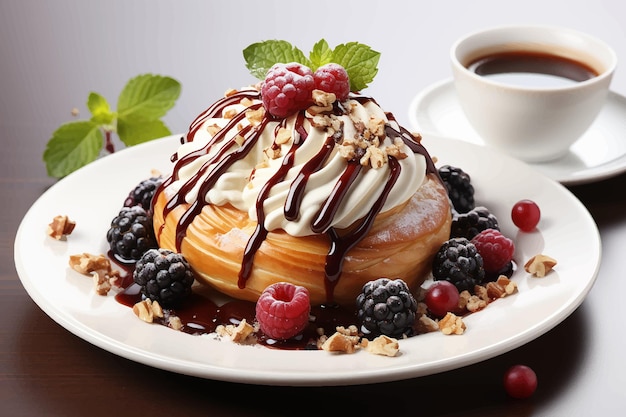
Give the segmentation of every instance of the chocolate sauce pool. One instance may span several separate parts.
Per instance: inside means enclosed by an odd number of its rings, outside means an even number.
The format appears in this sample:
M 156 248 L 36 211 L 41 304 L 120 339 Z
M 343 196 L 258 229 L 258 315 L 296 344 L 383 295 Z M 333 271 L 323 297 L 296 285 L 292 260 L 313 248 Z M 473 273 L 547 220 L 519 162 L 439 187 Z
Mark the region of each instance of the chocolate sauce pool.
M 390 174 L 383 191 L 366 216 L 348 232 L 330 226 L 342 201 L 362 168 L 357 158 L 348 161 L 346 169 L 330 195 L 312 221 L 311 228 L 314 232 L 327 235 L 331 246 L 326 257 L 325 274 L 326 305 L 334 305 L 334 289 L 340 277 L 345 255 L 367 235 L 400 173 L 401 166 L 393 156 L 389 156 Z M 176 207 L 184 203 L 186 194 L 195 187 L 211 165 L 218 163 L 200 185 L 199 195 L 205 195 L 213 187 L 220 176 L 232 165 L 244 157 L 252 150 L 268 123 L 275 120 L 267 113 L 259 125 L 247 127 L 238 132 L 243 139 L 241 146 L 233 139 L 182 186 L 178 193 L 168 201 L 163 213 L 165 218 Z M 255 254 L 269 232 L 264 226 L 263 201 L 275 185 L 281 182 L 294 163 L 294 156 L 297 149 L 308 138 L 304 126 L 305 116 L 302 110 L 296 118 L 293 143 L 280 168 L 261 190 L 257 199 L 257 210 L 258 223 L 246 246 L 238 279 L 238 287 L 244 289 L 252 271 Z M 296 219 L 309 177 L 323 167 L 335 144 L 333 136 L 328 136 L 320 151 L 303 168 L 291 186 L 284 210 L 286 219 Z M 242 111 L 228 122 L 226 126 L 213 136 L 206 146 L 179 159 L 175 155 L 171 158 L 175 164 L 172 174 L 157 191 L 157 195 L 174 181 L 179 179 L 180 170 L 199 157 L 209 154 L 212 146 L 225 140 L 226 133 L 235 127 L 245 116 L 246 111 Z M 197 132 L 207 119 L 221 117 L 224 109 L 245 99 L 260 100 L 260 92 L 248 90 L 239 92 L 219 100 L 197 117 L 190 126 L 186 140 L 192 142 Z M 427 173 L 438 175 L 434 164 L 425 148 L 405 128 L 396 129 L 387 123 L 384 130 L 391 139 L 400 138 L 413 152 L 425 156 L 427 163 Z M 206 204 L 202 199 L 196 199 L 181 217 L 176 227 L 176 247 L 179 252 L 188 227 Z M 350 97 L 362 104 L 369 102 L 377 103 L 370 97 L 357 95 Z M 337 101 L 333 107 L 333 112 L 339 115 L 348 113 Z M 259 103 L 248 106 L 247 110 L 258 110 L 263 104 Z M 396 121 L 391 113 L 385 113 L 390 121 Z M 236 148 L 233 152 L 225 154 L 231 148 Z
M 255 310 L 256 306 L 254 302 L 239 300 L 231 300 L 219 305 L 208 295 L 194 292 L 175 308 L 163 308 L 164 318 L 154 318 L 155 323 L 169 327 L 169 317 L 176 316 L 181 320 L 182 326 L 180 331 L 193 335 L 213 334 L 219 325 L 235 325 L 245 319 L 250 324 L 255 322 Z M 310 321 L 306 329 L 296 337 L 286 340 L 275 340 L 268 337 L 259 330 L 255 334 L 258 343 L 270 347 L 292 350 L 318 349 L 316 342 L 319 336 L 318 329 L 323 329 L 325 335 L 334 333 L 337 326 L 347 327 L 356 323 L 356 311 L 335 305 L 329 305 L 311 306 Z M 116 302 L 131 308 L 137 303 L 143 300 L 139 285 L 134 283 L 132 277 L 134 269 L 134 264 L 122 262 L 109 251 L 108 256 L 124 273 L 120 286 L 124 289 L 115 295 Z

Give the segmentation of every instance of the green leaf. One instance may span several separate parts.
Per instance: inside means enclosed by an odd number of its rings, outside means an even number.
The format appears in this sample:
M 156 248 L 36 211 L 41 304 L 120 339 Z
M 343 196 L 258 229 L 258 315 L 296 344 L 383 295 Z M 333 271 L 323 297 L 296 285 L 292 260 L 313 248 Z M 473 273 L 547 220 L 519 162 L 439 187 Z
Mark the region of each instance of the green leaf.
M 155 120 L 162 117 L 173 107 L 181 92 L 181 87 L 180 83 L 172 78 L 163 76 L 148 74 L 144 74 L 131 79 L 125 86 L 118 99 L 117 108 L 118 117 L 123 117 L 136 119 Z
M 59 178 L 63 177 L 95 160 L 103 146 L 103 136 L 98 124 L 91 121 L 77 121 L 67 123 L 60 126 L 53 134 L 52 138 L 49 140 L 43 155 L 43 159 L 46 164 L 47 172 L 49 176 Z
M 115 117 L 115 113 L 111 112 L 110 105 L 104 97 L 97 93 L 91 92 L 88 97 L 87 106 L 90 111 L 92 115 L 91 121 L 95 123 L 102 124 L 111 124 Z
M 250 71 L 252 75 L 261 80 L 265 79 L 268 70 L 277 63 L 284 63 L 297 62 L 304 65 L 311 66 L 310 62 L 303 52 L 299 49 L 293 46 L 289 42 L 282 40 L 270 40 L 252 44 L 247 47 L 243 50 L 243 55 L 246 62 L 246 66 Z
M 380 53 L 371 49 L 369 46 L 355 42 L 338 45 L 333 51 L 332 62 L 342 65 L 346 70 L 350 79 L 350 90 L 355 92 L 365 89 L 374 78 L 378 71 L 377 67 L 380 57 Z
M 318 68 L 328 63 L 332 62 L 333 51 L 329 46 L 326 40 L 322 39 L 315 44 L 309 56 L 310 61 L 312 66 L 311 67 L 312 71 L 314 71 Z
M 136 120 L 119 117 L 117 124 L 117 133 L 121 141 L 127 146 L 131 146 L 158 138 L 171 135 L 169 128 L 160 120 Z

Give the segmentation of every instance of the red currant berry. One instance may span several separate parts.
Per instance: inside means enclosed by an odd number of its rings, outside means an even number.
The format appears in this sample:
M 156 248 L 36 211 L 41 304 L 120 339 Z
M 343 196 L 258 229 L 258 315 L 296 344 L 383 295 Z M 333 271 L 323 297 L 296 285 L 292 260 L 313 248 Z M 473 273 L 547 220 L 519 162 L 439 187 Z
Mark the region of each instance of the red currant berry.
M 485 229 L 475 236 L 471 241 L 476 247 L 483 260 L 483 267 L 486 272 L 497 272 L 505 268 L 510 261 L 512 260 L 515 248 L 512 240 L 504 236 L 500 231 L 493 229 Z
M 513 223 L 521 230 L 525 232 L 529 232 L 535 229 L 535 228 L 539 222 L 541 215 L 539 207 L 536 203 L 531 200 L 525 199 L 517 202 L 512 209 L 511 215 Z
M 275 339 L 288 339 L 297 335 L 303 331 L 307 325 L 309 320 L 310 306 L 309 292 L 305 287 L 297 286 L 290 283 L 280 282 L 269 286 L 263 291 L 256 304 L 256 318 L 263 333 L 269 337 Z
M 340 65 L 333 63 L 329 63 L 317 69 L 314 74 L 315 84 L 315 88 L 328 93 L 334 93 L 338 101 L 341 101 L 347 99 L 350 91 L 350 81 L 346 70 Z
M 538 383 L 536 374 L 530 367 L 523 365 L 514 365 L 505 372 L 504 379 L 504 387 L 508 395 L 517 399 L 525 399 L 530 397 L 535 392 Z
M 307 108 L 312 102 L 312 93 L 315 88 L 315 83 L 311 69 L 299 63 L 290 63 L 288 64 L 276 64 L 269 70 L 263 83 L 261 89 L 261 93 L 263 104 L 267 111 L 272 115 L 276 117 L 286 117 L 300 110 Z
M 439 317 L 445 316 L 447 312 L 453 311 L 457 308 L 459 301 L 459 292 L 455 285 L 448 281 L 442 280 L 441 281 L 437 281 L 428 288 L 425 294 L 425 303 L 432 315 Z

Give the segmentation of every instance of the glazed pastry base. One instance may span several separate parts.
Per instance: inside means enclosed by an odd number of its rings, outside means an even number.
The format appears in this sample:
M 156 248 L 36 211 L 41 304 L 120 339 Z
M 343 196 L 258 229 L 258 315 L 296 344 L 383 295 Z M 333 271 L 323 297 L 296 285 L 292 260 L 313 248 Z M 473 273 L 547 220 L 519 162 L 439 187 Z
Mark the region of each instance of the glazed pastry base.
M 237 299 L 256 301 L 263 290 L 273 283 L 285 281 L 308 288 L 312 304 L 317 305 L 332 302 L 352 306 L 365 283 L 381 277 L 401 278 L 415 291 L 430 273 L 432 258 L 442 243 L 449 238 L 451 219 L 449 202 L 445 187 L 431 174 L 426 179 L 423 185 L 404 206 L 379 214 L 368 235 L 356 246 L 349 251 L 344 261 L 341 275 L 332 293 L 327 295 L 325 280 L 325 261 L 329 246 L 329 239 L 325 234 L 294 238 L 283 231 L 271 231 L 255 255 L 253 270 L 244 287 L 239 289 L 238 282 L 244 249 L 256 226 L 247 214 L 232 207 L 207 205 L 191 224 L 181 244 L 180 250 L 195 271 L 197 280 L 213 287 L 225 294 Z M 154 224 L 160 247 L 176 251 L 176 227 L 188 205 L 179 205 L 163 220 L 163 209 L 167 203 L 165 193 L 160 193 L 154 204 Z

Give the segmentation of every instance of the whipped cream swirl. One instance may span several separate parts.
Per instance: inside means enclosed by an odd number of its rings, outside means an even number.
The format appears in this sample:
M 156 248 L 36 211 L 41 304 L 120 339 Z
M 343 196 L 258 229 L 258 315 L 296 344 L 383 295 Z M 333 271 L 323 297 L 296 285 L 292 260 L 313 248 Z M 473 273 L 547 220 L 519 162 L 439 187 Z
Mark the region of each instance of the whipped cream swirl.
M 221 205 L 229 204 L 248 213 L 251 219 L 263 222 L 262 227 L 268 231 L 281 229 L 294 237 L 328 232 L 329 228 L 344 229 L 368 215 L 377 201 L 385 202 L 377 210 L 384 212 L 407 202 L 422 184 L 429 168 L 427 155 L 419 143 L 371 98 L 353 95 L 348 100 L 310 108 L 283 119 L 275 119 L 264 112 L 258 91 L 252 87 L 229 94 L 201 114 L 192 124 L 174 159 L 176 163 L 172 176 L 164 185 L 167 197 L 179 203 L 184 202 L 195 206 L 208 204 Z M 393 186 L 388 186 L 392 168 L 389 159 L 394 159 L 398 167 Z M 349 165 L 356 167 L 347 176 L 346 171 Z

